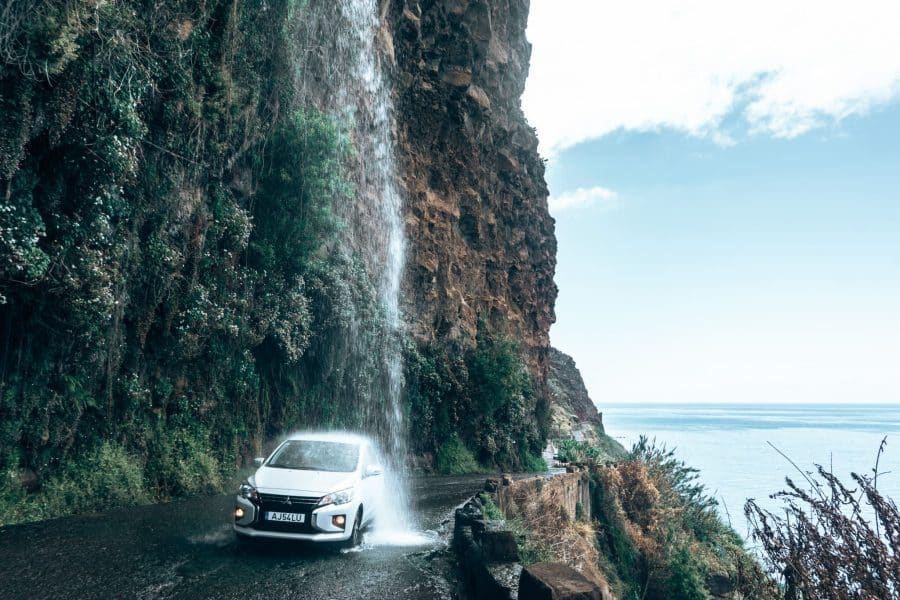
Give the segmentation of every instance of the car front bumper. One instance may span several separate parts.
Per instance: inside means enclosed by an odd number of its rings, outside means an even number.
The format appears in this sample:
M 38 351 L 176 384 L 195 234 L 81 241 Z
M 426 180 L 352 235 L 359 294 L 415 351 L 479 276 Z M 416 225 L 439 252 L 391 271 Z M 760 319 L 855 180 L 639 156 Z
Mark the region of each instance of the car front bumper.
M 235 499 L 235 508 L 242 508 L 244 512 L 244 518 L 234 520 L 233 530 L 238 534 L 254 538 L 265 538 L 319 542 L 334 542 L 345 541 L 351 537 L 352 532 L 358 508 L 358 501 L 340 505 L 326 505 L 305 513 L 308 521 L 301 527 L 301 531 L 292 531 L 283 529 L 273 530 L 265 528 L 261 508 L 256 504 L 238 495 Z M 332 524 L 332 516 L 345 515 L 345 527 L 341 528 Z

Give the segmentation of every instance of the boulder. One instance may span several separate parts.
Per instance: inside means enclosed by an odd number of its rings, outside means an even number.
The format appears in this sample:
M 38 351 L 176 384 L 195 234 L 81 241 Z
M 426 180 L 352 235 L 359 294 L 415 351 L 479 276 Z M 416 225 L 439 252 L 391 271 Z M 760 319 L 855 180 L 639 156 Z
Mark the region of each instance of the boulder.
M 520 576 L 518 594 L 519 600 L 610 600 L 611 596 L 607 590 L 603 590 L 600 586 L 592 582 L 569 566 L 561 563 L 537 563 L 524 568 Z
M 451 66 L 446 68 L 442 76 L 443 81 L 453 87 L 468 88 L 472 81 L 472 72 L 470 67 Z
M 467 91 L 467 95 L 479 105 L 484 110 L 489 110 L 491 107 L 491 102 L 485 91 L 481 88 L 475 85 L 471 85 Z

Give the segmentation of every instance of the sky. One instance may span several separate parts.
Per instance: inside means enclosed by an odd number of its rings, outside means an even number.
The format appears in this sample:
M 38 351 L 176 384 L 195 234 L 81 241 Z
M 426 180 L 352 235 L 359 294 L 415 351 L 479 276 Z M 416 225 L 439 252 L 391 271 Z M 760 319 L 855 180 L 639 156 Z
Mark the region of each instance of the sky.
M 848 2 L 685 0 L 677 2 L 613 2 L 606 0 L 532 0 L 528 36 L 534 47 L 523 107 L 542 144 L 559 247 L 556 281 L 560 289 L 551 343 L 573 356 L 597 405 L 620 402 L 900 402 L 900 2 L 877 0 Z

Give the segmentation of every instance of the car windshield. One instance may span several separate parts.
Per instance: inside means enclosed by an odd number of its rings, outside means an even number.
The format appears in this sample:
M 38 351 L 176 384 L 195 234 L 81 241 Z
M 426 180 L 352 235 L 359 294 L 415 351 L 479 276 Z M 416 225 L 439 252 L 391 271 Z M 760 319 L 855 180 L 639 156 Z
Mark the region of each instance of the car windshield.
M 353 472 L 357 466 L 359 453 L 359 446 L 351 443 L 311 440 L 291 440 L 284 443 L 276 452 L 268 462 L 266 466 L 280 468 L 337 472 Z

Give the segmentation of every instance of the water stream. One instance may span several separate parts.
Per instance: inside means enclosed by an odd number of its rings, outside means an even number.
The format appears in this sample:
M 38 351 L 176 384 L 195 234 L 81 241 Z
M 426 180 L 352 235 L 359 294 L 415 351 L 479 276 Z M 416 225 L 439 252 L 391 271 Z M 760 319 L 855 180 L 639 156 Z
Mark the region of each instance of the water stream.
M 407 435 L 401 402 L 403 383 L 401 339 L 403 325 L 400 299 L 402 275 L 405 263 L 405 239 L 400 192 L 398 188 L 393 126 L 394 118 L 388 75 L 389 60 L 378 40 L 384 33 L 378 0 L 311 0 L 307 7 L 308 30 L 305 39 L 315 40 L 302 57 L 301 97 L 335 115 L 348 125 L 355 152 L 351 167 L 355 191 L 355 200 L 338 208 L 339 216 L 348 224 L 344 251 L 361 258 L 376 288 L 383 319 L 384 330 L 376 347 L 355 347 L 360 354 L 380 352 L 381 373 L 370 390 L 356 390 L 369 404 L 358 408 L 365 413 L 364 428 L 379 439 L 385 451 L 393 509 L 388 519 L 380 519 L 379 535 L 391 530 L 400 535 L 410 522 L 406 477 Z

